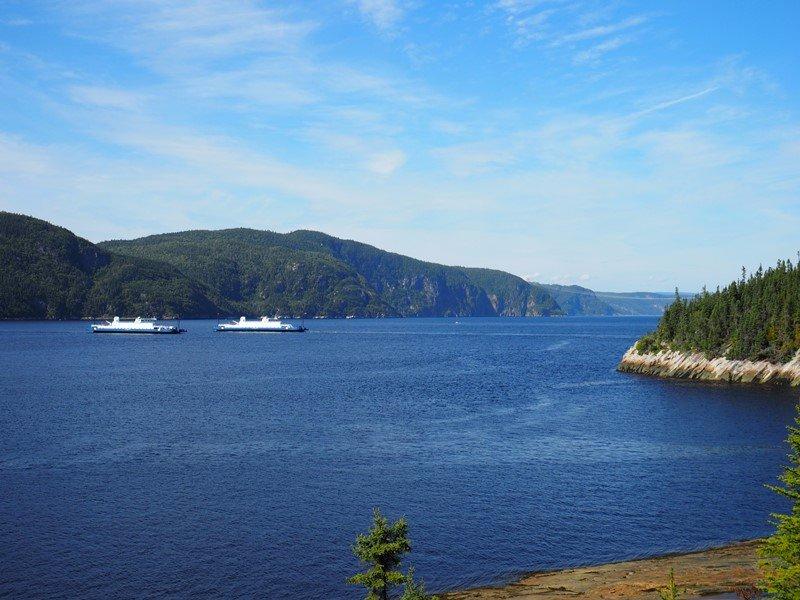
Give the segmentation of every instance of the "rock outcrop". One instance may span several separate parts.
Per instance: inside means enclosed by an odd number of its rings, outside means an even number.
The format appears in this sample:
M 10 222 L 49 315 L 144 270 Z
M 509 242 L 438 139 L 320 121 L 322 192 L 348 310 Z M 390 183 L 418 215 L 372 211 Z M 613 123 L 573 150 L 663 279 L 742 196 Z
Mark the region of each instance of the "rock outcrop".
M 800 351 L 790 361 L 783 364 L 777 364 L 764 361 L 733 360 L 722 357 L 716 358 L 708 358 L 701 353 L 664 350 L 657 353 L 639 353 L 634 345 L 626 352 L 618 366 L 619 371 L 650 375 L 669 378 L 681 378 L 711 381 L 746 383 L 788 383 L 793 386 L 800 385 Z
M 487 587 L 441 594 L 442 600 L 562 600 L 566 599 L 591 600 L 601 599 L 628 600 L 652 600 L 658 597 L 657 590 L 664 588 L 670 569 L 674 569 L 677 586 L 690 597 L 733 597 L 736 590 L 753 588 L 760 579 L 757 551 L 760 541 L 750 541 L 715 549 L 593 566 L 530 574 L 518 581 L 499 587 Z

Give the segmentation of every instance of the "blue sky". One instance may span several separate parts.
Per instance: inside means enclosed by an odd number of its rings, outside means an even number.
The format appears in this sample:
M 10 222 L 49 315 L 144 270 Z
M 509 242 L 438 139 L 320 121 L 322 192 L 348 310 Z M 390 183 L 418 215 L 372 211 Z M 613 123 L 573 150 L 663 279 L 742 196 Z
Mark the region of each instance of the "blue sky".
M 500 268 L 544 282 L 577 283 L 604 290 L 693 290 L 730 281 L 741 269 L 795 255 L 800 243 L 800 2 L 521 0 L 474 2 L 403 0 L 334 0 L 299 2 L 144 0 L 62 1 L 0 0 L 0 208 L 48 219 L 94 241 L 184 229 L 244 226 L 282 231 L 310 227 L 432 261 Z

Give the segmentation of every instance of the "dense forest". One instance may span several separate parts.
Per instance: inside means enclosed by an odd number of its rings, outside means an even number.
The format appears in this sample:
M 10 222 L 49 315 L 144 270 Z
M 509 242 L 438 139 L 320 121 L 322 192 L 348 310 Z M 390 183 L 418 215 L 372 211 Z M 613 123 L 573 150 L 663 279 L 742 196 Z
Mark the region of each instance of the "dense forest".
M 216 231 L 190 231 L 150 236 L 134 240 L 104 242 L 100 246 L 117 254 L 154 260 L 170 264 L 209 287 L 216 296 L 243 310 L 265 314 L 272 313 L 339 316 L 351 314 L 358 316 L 532 316 L 564 314 L 546 288 L 501 271 L 440 265 L 385 251 L 363 243 L 337 238 L 320 232 L 300 230 L 285 234 L 247 229 L 228 229 Z
M 0 211 L 0 318 L 70 319 L 94 316 L 127 315 L 148 315 L 170 316 L 183 315 L 212 316 L 218 314 L 220 309 L 208 296 L 206 289 L 170 265 L 144 259 L 124 257 L 110 253 L 65 229 L 30 217 Z
M 789 260 L 780 260 L 775 267 L 765 270 L 761 268 L 748 276 L 744 268 L 740 279 L 723 288 L 711 293 L 706 290 L 690 300 L 678 297 L 664 313 L 656 331 L 642 338 L 637 344 L 638 352 L 656 352 L 663 349 L 698 351 L 709 357 L 724 357 L 734 359 L 765 360 L 781 363 L 789 361 L 800 347 L 800 264 L 794 264 Z
M 638 307 L 622 295 L 607 302 L 585 287 L 538 284 L 499 270 L 440 265 L 385 251 L 357 241 L 340 239 L 320 232 L 300 230 L 284 234 L 250 229 L 180 232 L 94 244 L 61 227 L 24 215 L 0 212 L 0 319 L 62 319 L 125 316 L 189 317 L 282 315 L 290 317 L 471 316 L 534 316 L 636 314 Z M 659 310 L 657 304 L 645 307 L 651 315 Z
M 313 231 L 298 231 L 286 234 L 246 229 L 185 232 L 152 236 L 135 240 L 92 243 L 63 228 L 32 217 L 0 212 L 0 258 L 4 266 L 0 274 L 0 318 L 65 319 L 122 316 L 200 317 L 234 315 L 326 316 L 330 317 L 552 315 L 563 314 L 546 289 L 501 271 L 452 267 L 422 261 Z

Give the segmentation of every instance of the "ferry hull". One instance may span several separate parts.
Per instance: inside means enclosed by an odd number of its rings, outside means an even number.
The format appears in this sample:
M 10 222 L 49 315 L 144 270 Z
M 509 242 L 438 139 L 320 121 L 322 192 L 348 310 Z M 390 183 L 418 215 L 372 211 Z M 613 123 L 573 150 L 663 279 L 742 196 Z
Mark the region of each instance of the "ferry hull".
M 176 329 L 163 331 L 151 330 L 123 329 L 116 328 L 110 329 L 99 329 L 91 328 L 92 333 L 115 334 L 132 334 L 155 335 L 174 335 L 186 332 L 186 329 Z
M 307 328 L 303 327 L 288 329 L 273 329 L 263 328 L 264 329 L 249 328 L 217 327 L 214 331 L 221 332 L 241 332 L 264 333 L 302 333 L 307 331 Z
M 91 325 L 89 329 L 93 333 L 115 333 L 138 334 L 177 334 L 185 332 L 186 330 L 174 325 L 157 324 L 156 319 L 145 319 L 138 317 L 132 320 L 122 320 L 116 315 L 111 322 L 96 323 Z
M 288 323 L 284 323 L 278 319 L 264 316 L 257 320 L 249 320 L 243 316 L 240 319 L 233 321 L 218 324 L 215 331 L 222 332 L 250 332 L 273 333 L 301 333 L 307 331 L 303 325 L 296 325 Z

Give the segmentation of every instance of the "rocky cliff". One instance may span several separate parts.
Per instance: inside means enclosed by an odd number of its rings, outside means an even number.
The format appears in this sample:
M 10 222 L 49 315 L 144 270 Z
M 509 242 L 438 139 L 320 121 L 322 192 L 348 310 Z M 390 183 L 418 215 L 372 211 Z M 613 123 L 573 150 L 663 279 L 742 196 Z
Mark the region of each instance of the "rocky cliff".
M 634 345 L 624 355 L 618 367 L 619 371 L 643 374 L 671 378 L 681 378 L 713 381 L 747 383 L 788 383 L 794 386 L 800 385 L 800 350 L 788 363 L 780 364 L 763 361 L 735 360 L 723 358 L 708 358 L 700 353 L 665 350 L 655 353 L 639 353 Z

